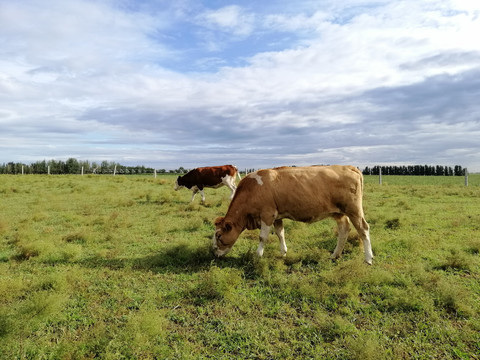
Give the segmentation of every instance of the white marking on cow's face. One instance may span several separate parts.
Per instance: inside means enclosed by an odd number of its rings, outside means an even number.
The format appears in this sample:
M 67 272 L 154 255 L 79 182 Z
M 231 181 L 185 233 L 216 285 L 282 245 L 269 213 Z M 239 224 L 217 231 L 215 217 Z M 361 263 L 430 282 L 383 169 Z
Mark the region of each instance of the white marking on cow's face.
M 215 219 L 215 231 L 213 239 L 213 251 L 216 257 L 220 257 L 226 255 L 230 251 L 237 239 L 239 234 L 235 230 L 233 223 L 229 221 L 226 222 L 223 217 Z
M 233 246 L 226 246 L 226 247 L 219 242 L 219 234 L 220 235 L 218 230 L 217 229 L 213 236 L 212 243 L 213 241 L 213 251 L 215 256 L 217 257 L 221 257 L 225 255 L 231 250 Z M 223 248 L 222 250 L 219 246 L 219 243 Z
M 256 172 L 249 174 L 249 176 L 256 180 L 259 185 L 263 185 L 263 181 L 261 176 Z
M 228 247 L 230 248 L 226 248 L 222 250 L 217 248 L 214 252 L 215 256 L 217 257 L 221 257 L 225 255 L 230 251 L 232 247 Z

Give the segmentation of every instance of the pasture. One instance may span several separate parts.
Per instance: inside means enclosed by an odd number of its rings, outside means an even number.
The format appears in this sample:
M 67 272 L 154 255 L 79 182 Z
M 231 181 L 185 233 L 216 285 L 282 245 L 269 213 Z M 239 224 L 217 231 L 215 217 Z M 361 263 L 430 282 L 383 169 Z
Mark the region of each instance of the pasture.
M 285 221 L 288 255 L 281 259 L 276 235 L 271 234 L 262 259 L 254 256 L 259 231 L 245 231 L 225 259 L 214 260 L 210 250 L 214 219 L 226 213 L 230 191 L 226 188 L 206 189 L 206 203 L 201 206 L 199 197 L 190 205 L 191 192 L 186 190 L 173 191 L 175 176 L 163 175 L 157 178 L 142 176 L 0 175 L 0 359 L 301 359 L 480 359 L 480 175 L 471 175 L 468 188 L 461 177 L 383 177 L 383 185 L 378 185 L 378 177 L 365 177 L 364 206 L 367 220 L 370 224 L 374 260 L 373 267 L 363 263 L 363 253 L 353 228 L 342 258 L 333 263 L 329 257 L 335 246 L 334 220 L 327 220 L 310 225 Z

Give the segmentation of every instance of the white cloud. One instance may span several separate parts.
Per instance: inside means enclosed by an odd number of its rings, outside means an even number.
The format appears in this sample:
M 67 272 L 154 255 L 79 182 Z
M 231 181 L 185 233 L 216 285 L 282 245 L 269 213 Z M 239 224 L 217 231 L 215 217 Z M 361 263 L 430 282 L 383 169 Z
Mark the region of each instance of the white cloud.
M 310 16 L 304 14 L 300 14 L 293 16 L 289 16 L 286 14 L 274 14 L 266 16 L 264 20 L 263 26 L 268 29 L 275 31 L 291 32 L 300 31 L 316 31 L 325 23 L 331 21 L 331 18 L 329 14 L 323 11 L 317 11 Z
M 248 36 L 253 30 L 255 17 L 239 6 L 235 5 L 231 5 L 214 10 L 208 10 L 201 14 L 197 17 L 198 21 L 205 26 L 214 30 L 218 30 L 230 33 L 239 36 Z

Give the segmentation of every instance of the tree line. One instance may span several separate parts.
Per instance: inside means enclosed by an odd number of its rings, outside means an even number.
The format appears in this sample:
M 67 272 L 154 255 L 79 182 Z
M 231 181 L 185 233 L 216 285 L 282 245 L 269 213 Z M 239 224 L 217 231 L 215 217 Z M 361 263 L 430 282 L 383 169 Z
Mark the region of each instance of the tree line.
M 12 162 L 0 164 L 0 174 L 80 174 L 83 170 L 83 174 L 122 174 L 126 175 L 133 174 L 153 174 L 155 171 L 160 174 L 183 174 L 189 171 L 182 167 L 172 170 L 158 169 L 142 166 L 125 166 L 115 162 L 106 161 L 98 162 L 94 162 L 78 160 L 74 158 L 70 158 L 66 161 L 58 160 L 44 160 L 29 164 Z M 379 175 L 381 170 L 382 175 L 408 175 L 431 176 L 463 176 L 466 170 L 459 165 L 455 165 L 454 167 L 438 165 L 411 165 L 407 166 L 382 166 L 366 167 L 363 171 L 363 175 Z M 254 169 L 248 169 L 247 173 L 254 171 Z
M 435 165 L 411 165 L 407 166 L 375 166 L 371 168 L 367 167 L 363 170 L 363 175 L 379 175 L 381 170 L 381 175 L 402 175 L 425 176 L 464 176 L 466 170 L 459 165 L 455 165 L 453 168 L 449 166 Z
M 82 168 L 84 174 L 113 174 L 114 170 L 116 174 L 153 174 L 155 169 L 143 166 L 125 166 L 115 162 L 104 161 L 100 162 L 81 161 L 74 158 L 70 158 L 66 161 L 58 160 L 48 160 L 39 161 L 30 164 L 9 162 L 9 163 L 0 164 L 0 174 L 71 174 L 78 174 L 82 173 Z M 162 173 L 166 173 L 166 169 L 161 169 L 156 172 Z

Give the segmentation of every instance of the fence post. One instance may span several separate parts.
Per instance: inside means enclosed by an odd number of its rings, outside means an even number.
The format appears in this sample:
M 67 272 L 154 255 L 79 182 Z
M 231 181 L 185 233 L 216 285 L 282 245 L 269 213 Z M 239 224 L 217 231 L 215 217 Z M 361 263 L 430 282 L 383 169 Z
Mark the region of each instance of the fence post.
M 465 170 L 465 186 L 468 186 L 468 171 L 466 167 Z
M 24 166 L 22 164 L 22 175 L 24 175 Z
M 114 168 L 113 176 L 117 175 L 116 174 L 116 171 L 117 165 L 115 165 Z
M 48 171 L 48 175 L 50 175 L 50 166 L 47 167 Z
M 157 178 L 157 172 L 155 168 L 154 171 L 154 178 Z
M 83 177 L 84 173 L 84 168 L 82 165 L 81 170 L 81 174 Z
M 379 169 L 379 184 L 382 185 L 382 171 L 380 166 Z

